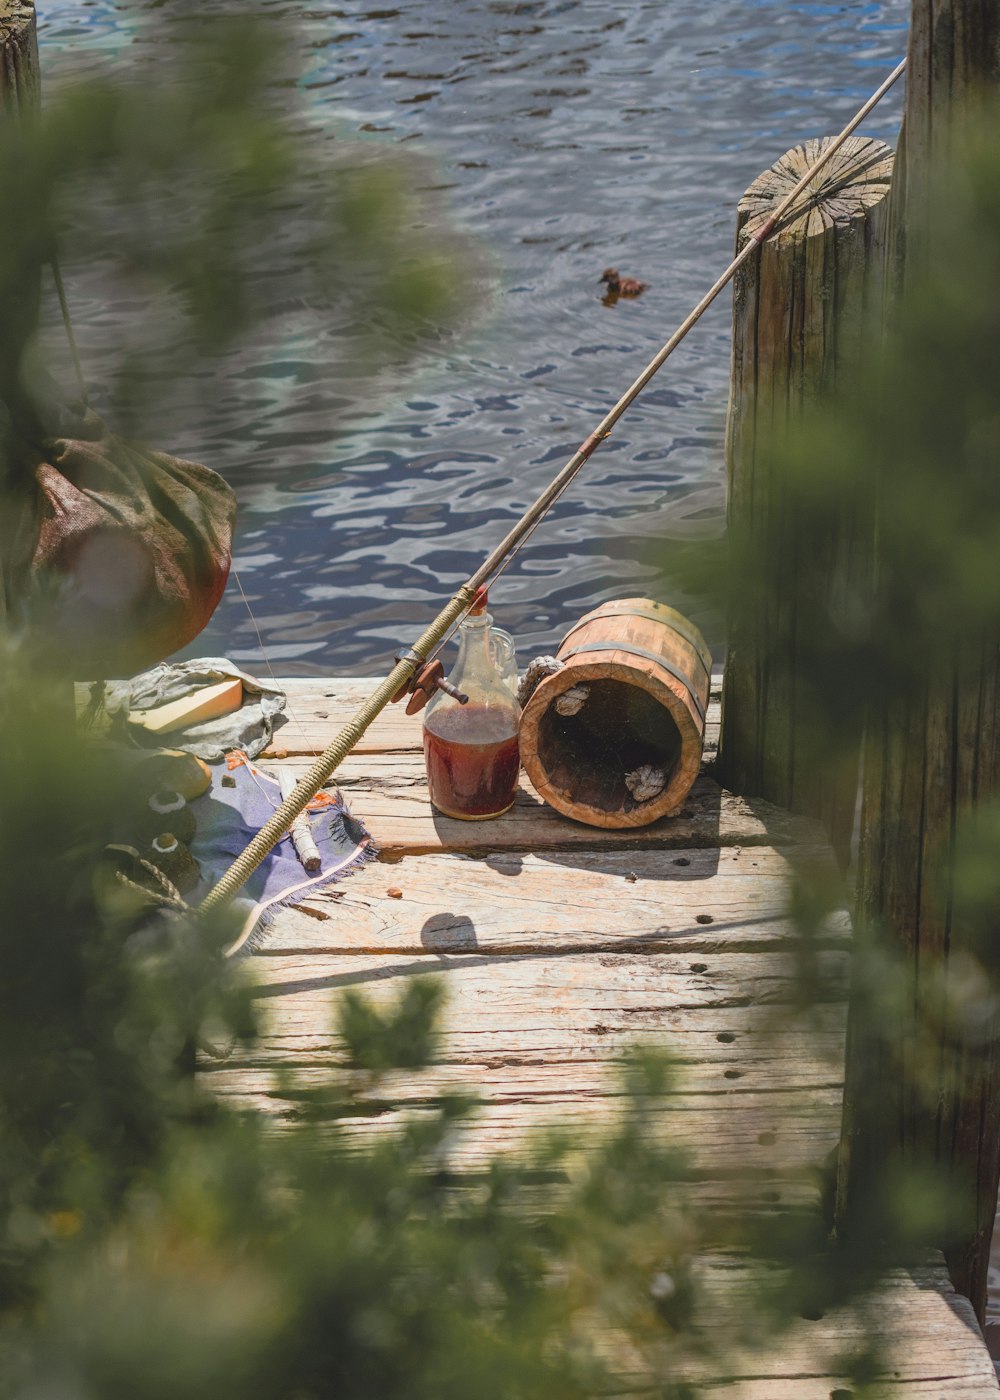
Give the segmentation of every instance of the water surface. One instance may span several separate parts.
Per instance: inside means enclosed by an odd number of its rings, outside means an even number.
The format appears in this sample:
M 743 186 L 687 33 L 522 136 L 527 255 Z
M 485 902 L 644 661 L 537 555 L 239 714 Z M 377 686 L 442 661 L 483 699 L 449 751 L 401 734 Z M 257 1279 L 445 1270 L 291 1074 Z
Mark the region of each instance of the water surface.
M 200 394 L 161 448 L 204 461 L 228 477 L 241 501 L 236 565 L 271 664 L 279 674 L 373 674 L 430 619 L 636 376 L 732 256 L 735 202 L 754 177 L 800 139 L 835 133 L 904 53 L 908 5 L 902 0 L 789 3 L 784 0 L 406 0 L 394 7 L 261 4 L 259 12 L 299 17 L 303 93 L 316 141 L 338 141 L 346 132 L 422 154 L 458 222 L 480 241 L 490 273 L 478 313 L 407 367 L 382 374 L 374 404 L 316 371 L 322 335 L 346 334 L 306 307 L 281 317 L 215 373 L 208 411 Z M 522 659 L 553 648 L 572 622 L 601 600 L 633 593 L 666 597 L 661 571 L 673 539 L 720 529 L 724 510 L 722 442 L 728 375 L 730 305 L 724 295 L 629 412 L 496 589 L 492 610 L 518 637 Z M 124 64 L 147 42 L 135 0 L 49 0 L 41 8 L 42 67 L 52 85 L 112 58 Z M 215 617 L 190 653 L 224 653 L 252 669 L 265 665 L 253 622 L 234 579 Z M 100 389 L 103 344 L 117 319 L 142 314 L 142 308 L 100 306 L 78 287 L 75 306 L 89 375 Z M 641 299 L 604 306 L 597 278 L 609 263 L 649 281 Z M 902 91 L 893 92 L 864 130 L 893 143 Z

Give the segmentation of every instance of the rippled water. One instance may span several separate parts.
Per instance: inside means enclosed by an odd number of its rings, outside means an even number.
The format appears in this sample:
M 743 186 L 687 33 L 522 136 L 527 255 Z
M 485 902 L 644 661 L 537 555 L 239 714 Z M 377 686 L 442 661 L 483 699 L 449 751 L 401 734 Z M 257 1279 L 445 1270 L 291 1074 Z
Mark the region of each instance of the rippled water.
M 394 8 L 260 5 L 260 11 L 298 16 L 307 104 L 331 142 L 345 128 L 428 155 L 457 219 L 485 246 L 493 274 L 488 305 L 439 352 L 381 378 L 377 405 L 361 406 L 314 374 L 317 323 L 306 309 L 291 327 L 287 316 L 217 375 L 211 412 L 193 409 L 162 448 L 201 459 L 228 477 L 241 499 L 237 565 L 272 664 L 280 674 L 372 674 L 434 614 L 641 370 L 731 257 L 735 204 L 748 183 L 793 143 L 837 130 L 905 51 L 906 0 L 789 3 L 785 0 L 406 0 Z M 522 657 L 552 648 L 568 625 L 599 600 L 632 592 L 664 595 L 659 569 L 674 537 L 720 528 L 724 509 L 722 440 L 728 376 L 729 302 L 723 297 L 633 407 L 497 588 L 492 609 L 518 637 Z M 48 0 L 41 8 L 42 67 L 52 83 L 145 42 L 134 0 Z M 191 652 L 226 654 L 252 668 L 263 665 L 258 639 L 233 580 L 214 620 Z M 95 328 L 142 310 L 99 306 L 78 295 L 78 329 L 95 383 L 103 370 Z M 596 279 L 609 263 L 648 279 L 649 291 L 636 301 L 603 306 Z M 894 143 L 902 98 L 897 90 L 864 129 Z

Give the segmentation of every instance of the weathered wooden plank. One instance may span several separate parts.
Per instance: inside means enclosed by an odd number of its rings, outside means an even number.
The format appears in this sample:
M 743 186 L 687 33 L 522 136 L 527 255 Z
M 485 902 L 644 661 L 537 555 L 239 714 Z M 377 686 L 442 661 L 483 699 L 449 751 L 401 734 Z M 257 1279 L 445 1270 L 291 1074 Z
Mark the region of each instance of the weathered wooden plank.
M 699 1385 L 699 1393 L 753 1400 L 852 1400 L 861 1393 L 844 1373 L 850 1358 L 863 1355 L 869 1343 L 875 1341 L 882 1366 L 873 1388 L 863 1393 L 901 1400 L 947 1400 L 956 1395 L 981 1400 L 1000 1394 L 996 1377 L 967 1300 L 954 1294 L 940 1256 L 918 1269 L 893 1271 L 860 1307 L 833 1310 L 822 1318 L 798 1320 L 768 1341 L 768 1326 L 755 1327 L 756 1309 L 778 1272 L 733 1256 L 708 1255 L 695 1261 L 694 1275 L 700 1301 L 695 1323 L 708 1345 L 706 1355 L 686 1362 L 669 1343 L 658 1350 L 655 1341 L 642 1351 L 618 1334 L 603 1334 L 600 1348 L 622 1380 L 620 1394 L 639 1396 L 658 1393 L 651 1378 L 680 1371 Z
M 411 953 L 615 950 L 712 952 L 741 949 L 769 949 L 796 942 L 800 935 L 788 912 L 790 878 L 796 867 L 829 864 L 829 853 L 817 848 L 732 847 L 681 853 L 612 851 L 544 856 L 500 851 L 483 861 L 456 854 L 433 854 L 399 864 L 378 864 L 365 870 L 363 879 L 348 879 L 308 899 L 306 907 L 281 910 L 260 951 L 265 954 L 298 952 L 329 953 L 394 951 Z M 829 921 L 824 943 L 844 946 L 850 938 L 847 914 Z
M 521 1010 L 506 1017 L 452 1002 L 445 1017 L 445 1034 L 436 1056 L 436 1064 L 471 1064 L 485 1067 L 584 1063 L 597 1060 L 611 1069 L 629 1048 L 666 1047 L 681 1065 L 696 1064 L 741 1073 L 749 1058 L 760 1054 L 763 1037 L 782 1047 L 789 1063 L 808 1053 L 841 1063 L 845 1010 L 840 1002 L 811 1008 L 807 1016 L 799 1018 L 789 1006 L 770 1006 L 766 1018 L 758 1005 L 668 1008 L 640 1019 L 634 1012 L 617 1016 L 597 1015 L 589 1005 L 563 1006 L 557 1022 L 550 1024 L 535 1012 Z M 252 1048 L 234 1050 L 227 1064 L 284 1062 L 290 1065 L 337 1062 L 341 1049 L 333 1031 L 333 1001 L 329 995 L 317 1004 L 300 1005 L 293 996 L 269 1005 L 264 1026 Z M 360 983 L 377 1005 L 398 993 L 398 983 Z
M 798 1178 L 763 1176 L 750 1180 L 684 1179 L 671 1184 L 669 1207 L 710 1216 L 721 1231 L 731 1226 L 738 1234 L 744 1230 L 749 1219 L 764 1215 L 778 1221 L 792 1213 L 813 1212 L 821 1209 L 822 1186 L 818 1177 L 808 1174 Z M 573 1190 L 573 1173 L 525 1174 L 510 1205 L 525 1220 L 542 1220 L 566 1203 Z M 472 1172 L 451 1177 L 446 1189 L 458 1205 L 467 1193 L 481 1190 L 483 1177 Z M 268 1131 L 286 1131 L 267 1119 Z
M 875 1388 L 878 1396 L 932 1396 L 940 1400 L 956 1395 L 983 1397 L 998 1395 L 1000 1388 L 967 1299 L 955 1295 L 940 1257 L 934 1266 L 891 1273 L 868 1302 L 855 1309 L 839 1309 L 817 1320 L 802 1320 L 780 1336 L 780 1344 L 767 1354 L 748 1353 L 742 1368 L 725 1359 L 735 1385 L 724 1393 L 762 1400 L 765 1395 L 830 1396 L 840 1384 L 849 1396 L 855 1393 L 850 1381 L 842 1376 L 843 1358 L 861 1353 L 871 1337 L 877 1340 L 884 1363 Z M 718 1314 L 739 1316 L 740 1300 L 753 1285 L 753 1272 L 737 1261 L 721 1268 L 732 1277 L 711 1278 L 713 1260 L 702 1272 L 708 1295 L 715 1295 Z M 801 1388 L 795 1391 L 765 1390 L 765 1383 L 783 1380 Z M 707 1389 L 710 1394 L 724 1386 L 727 1378 L 715 1376 Z
M 710 848 L 737 846 L 819 843 L 819 827 L 762 801 L 734 797 L 704 775 L 697 780 L 679 814 L 634 831 L 607 831 L 570 820 L 545 805 L 522 773 L 514 806 L 502 816 L 485 822 L 464 822 L 442 816 L 430 806 L 422 754 L 410 750 L 389 754 L 353 754 L 337 772 L 336 781 L 355 814 L 367 824 L 385 859 L 446 850 L 488 854 L 500 851 L 615 850 Z M 307 758 L 286 760 L 300 773 L 308 769 Z
M 450 1016 L 468 1008 L 477 1024 L 486 1024 L 498 1017 L 509 1026 L 526 1017 L 544 1026 L 581 1008 L 615 1017 L 633 1017 L 636 1025 L 668 1023 L 671 1015 L 688 1008 L 778 1007 L 795 1004 L 801 991 L 796 960 L 790 953 L 719 953 L 693 969 L 690 957 L 666 953 L 635 954 L 607 953 L 524 954 L 439 954 L 433 959 L 402 954 L 344 955 L 331 959 L 296 954 L 247 959 L 244 972 L 253 979 L 256 997 L 268 1004 L 268 1015 L 277 1015 L 290 1000 L 301 1010 L 326 1011 L 331 994 L 348 987 L 363 987 L 377 999 L 398 993 L 402 977 L 441 976 L 448 996 Z M 828 980 L 827 999 L 836 1000 L 844 991 L 849 958 L 841 951 L 818 953 L 813 964 L 817 974 Z
M 356 710 L 378 682 L 372 678 L 291 678 L 280 681 L 287 696 L 286 720 L 276 732 L 271 751 L 291 755 L 315 754 L 321 752 L 342 726 L 352 719 Z M 406 716 L 404 705 L 391 705 L 379 715 L 359 741 L 355 753 L 391 752 L 422 747 L 422 715 Z M 720 717 L 721 675 L 713 678 L 706 720 L 704 759 L 713 760 L 717 748 Z
M 319 679 L 287 678 L 279 682 L 287 697 L 287 708 L 264 758 L 314 756 L 321 752 L 349 720 L 377 683 L 374 679 L 340 678 Z M 354 751 L 355 755 L 422 751 L 422 716 L 406 716 L 404 705 L 389 705 L 373 722 L 360 739 Z M 716 755 L 721 708 L 719 687 L 712 690 L 706 721 L 704 761 L 710 763 Z M 78 712 L 86 708 L 90 698 L 90 685 L 79 682 L 76 687 L 76 703 Z
M 826 1368 L 833 1372 L 845 1339 L 860 1343 L 867 1333 L 887 1348 L 885 1376 L 899 1381 L 928 1380 L 932 1375 L 985 1376 L 993 1370 L 983 1349 L 968 1347 L 968 1332 L 979 1332 L 968 1300 L 954 1293 L 942 1258 L 938 1254 L 916 1268 L 891 1270 L 870 1297 L 849 1308 L 837 1308 L 820 1317 L 803 1318 L 782 1335 L 782 1345 L 774 1357 L 754 1358 L 743 1374 L 804 1375 Z M 716 1254 L 697 1260 L 696 1277 L 704 1299 L 715 1317 L 735 1321 L 754 1310 L 753 1298 L 762 1298 L 781 1277 L 781 1269 L 737 1256 Z M 936 1373 L 927 1363 L 933 1359 L 940 1369 Z M 732 1373 L 738 1376 L 742 1368 L 736 1365 Z
M 726 1378 L 702 1381 L 702 1392 L 707 1396 L 725 1395 L 726 1400 L 832 1400 L 854 1400 L 865 1393 L 857 1390 L 848 1377 L 830 1372 L 823 1374 L 799 1375 L 791 1378 L 767 1376 L 750 1380 Z M 878 1381 L 877 1400 L 987 1400 L 999 1393 L 986 1377 L 975 1374 L 962 1376 L 928 1356 L 926 1366 L 934 1375 L 933 1379 L 886 1379 Z M 630 1395 L 650 1397 L 658 1393 L 654 1387 L 645 1391 L 630 1391 Z M 850 1339 L 843 1338 L 840 1345 L 846 1350 Z M 626 1400 L 625 1393 L 617 1391 L 617 1400 Z M 913 1325 L 919 1325 L 919 1318 L 913 1318 Z M 966 1343 L 966 1349 L 971 1351 L 971 1343 Z
M 842 1018 L 836 1029 L 796 1034 L 778 1032 L 743 1037 L 737 1051 L 717 1042 L 715 1034 L 660 1034 L 656 1042 L 649 1036 L 641 1047 L 648 1050 L 653 1042 L 669 1052 L 677 1076 L 678 1092 L 730 1094 L 823 1086 L 836 1087 L 841 1079 Z M 479 1086 L 501 1093 L 503 1083 L 534 1086 L 541 1092 L 549 1083 L 564 1087 L 604 1082 L 604 1077 L 618 1075 L 629 1051 L 637 1048 L 636 1039 L 626 1035 L 594 1034 L 588 1042 L 568 1031 L 561 1044 L 512 1046 L 509 1036 L 505 1045 L 496 1038 L 455 1032 L 429 1068 L 421 1072 L 425 1084 Z M 223 1072 L 264 1075 L 284 1068 L 320 1084 L 335 1071 L 345 1074 L 349 1064 L 345 1045 L 328 1030 L 324 1035 L 270 1036 L 250 1046 L 232 1050 L 225 1058 L 207 1060 L 203 1071 L 218 1083 Z
M 795 959 L 783 954 L 719 954 L 702 963 L 670 955 L 464 955 L 448 957 L 281 955 L 247 961 L 245 972 L 254 980 L 268 1026 L 262 1045 L 205 1066 L 205 1082 L 235 1103 L 293 1121 L 307 1111 L 317 1089 L 335 1074 L 340 1052 L 333 1034 L 333 997 L 344 986 L 362 986 L 378 1005 L 396 997 L 402 977 L 443 974 L 448 995 L 442 1018 L 442 1061 L 423 1074 L 391 1074 L 377 1087 L 377 1109 L 368 1104 L 336 1121 L 339 1130 L 364 1137 L 389 1131 L 456 1088 L 473 1095 L 481 1107 L 474 1126 L 464 1131 L 455 1146 L 455 1170 L 479 1171 L 495 1153 L 521 1150 L 534 1135 L 553 1125 L 580 1135 L 605 1132 L 623 1106 L 621 1082 L 612 1058 L 626 1039 L 671 1049 L 677 1026 L 697 1035 L 704 1058 L 664 1101 L 655 1132 L 696 1154 L 698 1173 L 735 1177 L 759 1173 L 795 1176 L 818 1167 L 834 1145 L 839 1127 L 840 1064 L 805 1055 L 806 1031 L 801 1022 L 782 1023 L 796 992 Z M 819 955 L 820 970 L 842 989 L 846 955 L 834 952 Z M 296 1083 L 281 1083 L 275 1072 L 288 1062 L 293 1041 L 298 1047 Z M 826 1047 L 835 1050 L 839 1003 L 827 1008 Z M 689 1039 L 682 1054 L 698 1062 Z
M 287 697 L 285 722 L 279 724 L 269 754 L 314 755 L 321 752 L 343 726 L 351 720 L 360 704 L 366 699 L 378 682 L 373 678 L 293 678 L 280 681 Z M 360 754 L 418 750 L 423 746 L 421 716 L 407 716 L 403 704 L 388 706 L 373 722 L 359 741 L 354 753 Z
M 620 1062 L 610 1056 L 604 1059 L 518 1063 L 507 1060 L 437 1063 L 418 1073 L 394 1071 L 379 1078 L 378 1098 L 398 1103 L 431 1101 L 449 1093 L 461 1093 L 485 1104 L 507 1100 L 529 1102 L 614 1098 L 620 1094 Z M 786 1039 L 769 1046 L 763 1036 L 758 1043 L 743 1047 L 738 1068 L 729 1068 L 733 1057 L 678 1065 L 675 1094 L 730 1100 L 736 1108 L 749 1101 L 741 1096 L 816 1090 L 838 1090 L 841 1085 L 840 1063 L 834 1058 L 825 1058 L 802 1037 L 798 1041 L 799 1058 L 791 1058 Z M 230 1094 L 273 1094 L 294 1103 L 296 1089 L 316 1090 L 340 1082 L 363 1083 L 345 1073 L 339 1046 L 333 1053 L 309 1059 L 303 1055 L 292 1065 L 281 1055 L 233 1056 L 204 1066 L 205 1083 Z M 279 1084 L 283 1071 L 294 1074 L 294 1086 Z
M 647 1128 L 651 1142 L 688 1155 L 691 1173 L 730 1179 L 738 1191 L 744 1182 L 764 1177 L 803 1181 L 817 1171 L 836 1146 L 840 1090 L 821 1102 L 814 1096 L 804 1103 L 794 1096 L 767 1096 L 763 1102 L 740 1106 L 740 1112 L 728 1112 L 714 1101 L 664 1100 Z M 569 1135 L 574 1155 L 603 1140 L 613 1129 L 621 1110 L 621 1102 L 603 1096 L 592 1100 L 484 1104 L 471 1122 L 455 1130 L 447 1155 L 447 1170 L 461 1174 L 485 1171 L 493 1159 L 530 1160 L 532 1143 L 540 1144 L 553 1132 Z M 398 1131 L 402 1125 L 437 1105 L 384 1103 L 381 1099 L 360 1103 L 356 1115 L 333 1113 L 325 1120 L 314 1102 L 293 1104 L 269 1094 L 242 1094 L 233 1099 L 222 1090 L 221 1097 L 242 1108 L 271 1115 L 279 1122 L 291 1123 L 307 1117 L 325 1131 L 361 1145 Z
M 626 1110 L 621 1079 L 612 1066 L 548 1067 L 512 1072 L 501 1068 L 487 1073 L 468 1067 L 385 1076 L 374 1087 L 357 1076 L 349 1102 L 331 1092 L 333 1083 L 346 1077 L 315 1069 L 282 1075 L 278 1066 L 265 1073 L 255 1066 L 241 1069 L 224 1066 L 205 1071 L 204 1084 L 237 1110 L 262 1112 L 288 1124 L 305 1117 L 341 1131 L 360 1142 L 398 1130 L 405 1122 L 438 1109 L 447 1097 L 460 1094 L 476 1106 L 473 1116 L 456 1136 L 449 1158 L 450 1170 L 463 1173 L 484 1169 L 492 1156 L 522 1153 L 553 1130 L 571 1133 L 574 1156 L 611 1132 Z M 680 1081 L 683 1090 L 646 1103 L 652 1114 L 646 1132 L 658 1143 L 687 1153 L 689 1171 L 698 1179 L 726 1180 L 737 1200 L 746 1185 L 765 1177 L 818 1187 L 820 1175 L 837 1142 L 841 1089 L 838 1072 L 822 1083 L 822 1067 L 817 1067 L 811 1083 L 789 1087 L 773 1081 L 765 1090 L 733 1088 L 718 1074 L 715 1086 L 702 1088 L 708 1076 L 700 1072 Z

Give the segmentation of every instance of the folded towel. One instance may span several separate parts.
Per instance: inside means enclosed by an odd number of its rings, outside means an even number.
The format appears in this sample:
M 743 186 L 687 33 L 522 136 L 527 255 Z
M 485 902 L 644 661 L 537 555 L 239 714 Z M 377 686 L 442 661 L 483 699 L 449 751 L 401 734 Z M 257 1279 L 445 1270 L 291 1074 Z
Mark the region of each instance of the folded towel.
M 253 951 L 264 940 L 277 908 L 292 905 L 311 892 L 329 884 L 376 857 L 376 848 L 364 825 L 352 816 L 339 792 L 323 790 L 310 802 L 306 815 L 321 858 L 321 868 L 315 875 L 308 874 L 299 860 L 289 834 L 284 836 L 251 876 L 238 902 L 247 917 L 228 953 Z M 282 802 L 278 781 L 238 752 L 228 754 L 226 764 L 212 768 L 212 788 L 189 805 L 197 820 L 197 831 L 191 847 L 202 869 L 202 882 L 188 898 L 194 906 L 207 894 Z

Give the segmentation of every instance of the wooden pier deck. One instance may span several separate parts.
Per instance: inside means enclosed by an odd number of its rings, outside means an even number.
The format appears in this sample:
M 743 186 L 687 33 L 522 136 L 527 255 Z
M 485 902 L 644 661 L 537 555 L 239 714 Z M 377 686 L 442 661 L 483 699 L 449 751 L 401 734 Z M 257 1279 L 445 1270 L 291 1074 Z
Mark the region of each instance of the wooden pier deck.
M 765 804 L 735 798 L 702 774 L 680 816 L 639 831 L 615 833 L 580 826 L 544 807 L 525 782 L 511 813 L 488 823 L 458 823 L 433 814 L 424 784 L 420 724 L 395 707 L 377 721 L 337 776 L 343 793 L 379 843 L 381 860 L 281 916 L 268 941 L 246 965 L 264 1008 L 264 1033 L 257 1047 L 205 1066 L 205 1080 L 232 1102 L 290 1121 L 299 1111 L 278 1078 L 290 1066 L 305 1082 L 336 1074 L 342 1061 L 330 1030 L 332 999 L 340 988 L 361 987 L 376 999 L 397 994 L 403 979 L 435 974 L 447 983 L 443 1052 L 427 1078 L 395 1073 L 381 1091 L 385 1111 L 347 1125 L 359 1135 L 389 1131 L 431 1091 L 457 1087 L 473 1093 L 482 1110 L 457 1147 L 457 1166 L 472 1173 L 492 1153 L 517 1152 L 535 1130 L 552 1125 L 601 1128 L 619 1111 L 615 1059 L 630 1044 L 666 1046 L 682 1061 L 684 1074 L 658 1116 L 661 1132 L 693 1155 L 692 1204 L 726 1207 L 738 1189 L 754 1210 L 772 1212 L 820 1199 L 839 1132 L 849 926 L 846 917 L 829 921 L 817 958 L 828 991 L 807 1024 L 795 1010 L 796 930 L 788 915 L 789 876 L 795 863 L 828 858 L 818 829 Z M 893 1345 L 878 1394 L 905 1400 L 972 1400 L 1000 1394 L 993 1368 L 969 1304 L 954 1294 L 940 1261 L 930 1260 L 923 1272 L 898 1275 L 886 1285 L 880 1311 Z M 844 1400 L 853 1395 L 837 1366 L 856 1338 L 855 1319 L 834 1315 L 800 1322 L 777 1351 L 707 1380 L 706 1392 L 748 1400 Z M 369 688 L 362 680 L 287 681 L 291 718 L 278 734 L 270 760 L 304 770 Z M 738 1260 L 714 1258 L 704 1268 L 730 1278 L 728 1308 L 738 1305 Z M 718 694 L 710 711 L 706 759 L 711 759 L 718 728 Z M 651 1378 L 632 1376 L 622 1390 L 647 1394 Z

